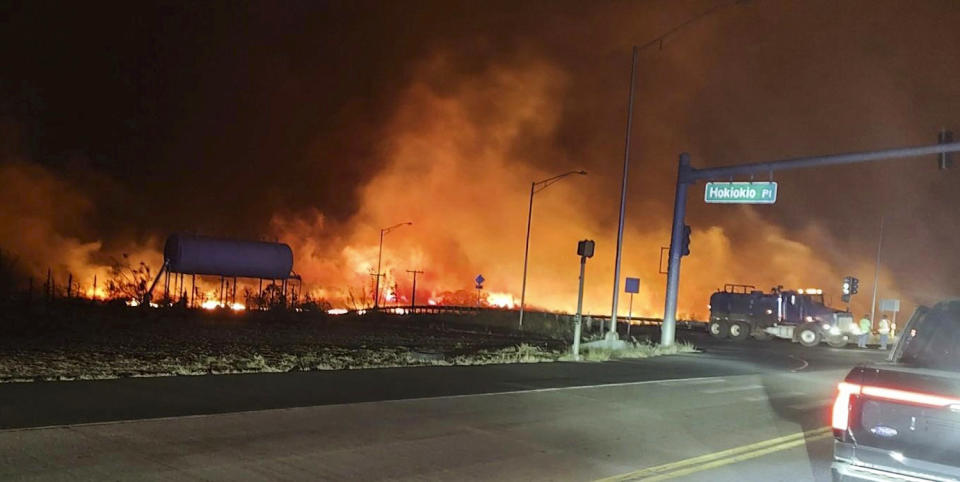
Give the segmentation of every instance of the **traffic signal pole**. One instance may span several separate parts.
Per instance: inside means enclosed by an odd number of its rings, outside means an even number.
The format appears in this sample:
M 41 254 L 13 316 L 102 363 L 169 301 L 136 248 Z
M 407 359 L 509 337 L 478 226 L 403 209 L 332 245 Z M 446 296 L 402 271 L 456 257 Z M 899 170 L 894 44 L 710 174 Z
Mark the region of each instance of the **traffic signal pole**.
M 666 346 L 673 345 L 675 338 L 675 334 L 677 303 L 677 294 L 679 283 L 679 275 L 682 252 L 682 243 L 687 201 L 687 190 L 690 183 L 684 180 L 689 174 L 690 168 L 690 157 L 688 153 L 681 153 L 679 159 L 678 178 L 676 188 L 673 223 L 669 250 L 666 297 L 665 303 L 664 320 L 661 327 L 661 345 Z
M 685 217 L 688 186 L 696 182 L 742 175 L 771 174 L 776 171 L 909 158 L 938 154 L 960 152 L 960 141 L 940 144 L 848 153 L 811 157 L 797 158 L 703 169 L 696 169 L 691 166 L 689 154 L 685 153 L 680 154 L 671 238 L 664 313 L 661 334 L 661 346 L 672 346 L 675 341 L 675 333 L 677 298 L 681 260 L 681 242 Z M 941 169 L 950 164 L 940 160 Z

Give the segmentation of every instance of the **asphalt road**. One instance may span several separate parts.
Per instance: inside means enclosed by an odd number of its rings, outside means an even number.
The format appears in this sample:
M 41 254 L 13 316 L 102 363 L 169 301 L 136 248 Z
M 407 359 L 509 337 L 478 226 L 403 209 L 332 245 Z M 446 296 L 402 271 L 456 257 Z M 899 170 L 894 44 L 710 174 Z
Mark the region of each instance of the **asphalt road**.
M 273 479 L 544 480 L 624 480 L 665 477 L 687 480 L 822 480 L 827 477 L 832 440 L 823 432 L 835 383 L 852 365 L 882 359 L 882 352 L 823 347 L 808 349 L 787 342 L 718 342 L 696 333 L 683 333 L 703 348 L 703 353 L 607 363 L 555 363 L 474 367 L 436 367 L 251 375 L 120 379 L 106 381 L 3 384 L 0 392 L 0 478 L 168 479 L 269 480 Z

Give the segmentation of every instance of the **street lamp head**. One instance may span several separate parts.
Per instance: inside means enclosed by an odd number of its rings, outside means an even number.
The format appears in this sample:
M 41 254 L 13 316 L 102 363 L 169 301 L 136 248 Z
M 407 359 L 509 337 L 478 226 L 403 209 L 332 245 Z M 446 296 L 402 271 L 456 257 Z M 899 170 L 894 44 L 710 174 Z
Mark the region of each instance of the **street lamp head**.
M 413 224 L 412 220 L 411 222 L 405 222 L 396 224 L 388 227 L 382 228 L 380 230 L 382 234 L 388 233 L 394 229 L 404 226 L 414 225 Z

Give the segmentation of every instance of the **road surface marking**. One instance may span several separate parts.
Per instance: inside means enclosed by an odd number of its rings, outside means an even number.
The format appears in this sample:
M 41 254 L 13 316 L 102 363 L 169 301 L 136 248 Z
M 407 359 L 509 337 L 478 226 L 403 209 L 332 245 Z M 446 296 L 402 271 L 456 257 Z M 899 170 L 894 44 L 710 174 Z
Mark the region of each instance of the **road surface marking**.
M 810 365 L 807 361 L 800 358 L 796 357 L 793 355 L 789 355 L 789 357 L 802 362 L 803 364 L 802 366 L 791 370 L 793 372 L 798 372 L 808 367 Z
M 743 398 L 744 401 L 749 402 L 754 402 L 767 401 L 778 400 L 787 398 L 805 396 L 807 393 L 801 392 L 791 391 L 793 392 L 787 392 L 774 395 L 766 395 L 752 396 Z
M 788 408 L 802 411 L 811 409 L 824 407 L 832 404 L 833 400 L 831 399 L 826 399 L 822 400 L 814 401 L 792 405 L 789 405 Z
M 748 386 L 733 387 L 701 390 L 702 393 L 709 394 L 716 394 L 732 392 L 752 390 L 760 389 L 765 388 L 761 385 L 746 385 Z
M 697 385 L 706 384 L 725 383 L 727 380 L 723 378 L 709 378 L 705 379 L 678 379 L 666 381 L 660 381 L 658 384 L 666 386 L 677 384 L 681 382 L 685 385 Z
M 648 481 L 669 479 L 727 465 L 800 446 L 808 442 L 832 437 L 831 427 L 822 427 L 817 429 L 776 438 L 678 461 L 658 466 L 650 467 L 627 473 L 597 480 L 596 482 L 618 482 L 632 480 L 643 480 Z
M 650 380 L 589 385 L 579 385 L 571 386 L 485 392 L 468 394 L 445 395 L 350 402 L 322 404 L 305 406 L 242 410 L 226 412 L 159 417 L 148 417 L 136 419 L 127 419 L 69 424 L 60 424 L 30 427 L 8 428 L 0 428 L 0 433 L 22 431 L 117 424 L 164 421 L 192 418 L 200 418 L 264 412 L 287 411 L 324 407 L 331 407 L 349 405 L 385 403 L 401 403 L 434 400 L 461 399 L 460 398 L 552 392 L 568 390 L 578 390 L 600 388 L 635 386 L 671 382 L 677 383 L 688 382 L 701 382 L 716 379 L 720 377 L 693 377 L 685 378 Z

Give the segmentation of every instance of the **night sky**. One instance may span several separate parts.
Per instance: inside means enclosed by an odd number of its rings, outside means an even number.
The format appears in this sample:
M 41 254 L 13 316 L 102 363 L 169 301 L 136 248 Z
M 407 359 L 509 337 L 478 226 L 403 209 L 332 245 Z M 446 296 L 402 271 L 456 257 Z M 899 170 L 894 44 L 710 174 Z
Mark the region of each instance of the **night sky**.
M 599 239 L 594 307 L 609 307 L 612 243 L 615 238 L 631 49 L 724 1 L 664 0 L 639 2 L 368 2 L 0 2 L 0 168 L 0 181 L 11 189 L 0 200 L 0 247 L 19 253 L 30 269 L 39 269 L 62 243 L 102 243 L 83 251 L 88 263 L 134 246 L 148 252 L 172 231 L 292 242 L 302 266 L 315 265 L 316 284 L 333 291 L 376 241 L 376 227 L 412 219 L 420 230 L 394 242 L 397 271 L 431 262 L 438 290 L 481 272 L 503 291 L 517 292 L 528 182 L 570 169 L 586 168 L 591 175 L 544 194 L 533 243 L 542 253 L 534 264 L 569 263 L 560 273 L 543 268 L 541 277 L 576 275 L 576 264 L 565 257 L 584 236 Z M 812 1 L 756 0 L 720 8 L 641 53 L 634 124 L 625 271 L 643 272 L 650 311 L 662 309 L 662 278 L 655 273 L 659 246 L 666 246 L 678 152 L 691 152 L 694 166 L 714 166 L 801 156 L 932 143 L 943 126 L 960 132 L 960 3 L 953 1 Z M 681 280 L 697 281 L 682 293 L 681 308 L 701 305 L 709 290 L 726 282 L 809 283 L 835 291 L 843 274 L 855 274 L 869 292 L 880 217 L 886 216 L 883 277 L 890 295 L 919 303 L 958 293 L 960 170 L 939 172 L 932 158 L 776 174 L 781 198 L 775 206 L 748 208 L 703 205 L 702 184 L 691 190 L 689 220 L 695 234 Z M 450 191 L 433 183 L 434 176 L 459 186 L 485 186 Z M 567 301 L 557 302 L 533 288 L 545 306 L 568 307 Z

